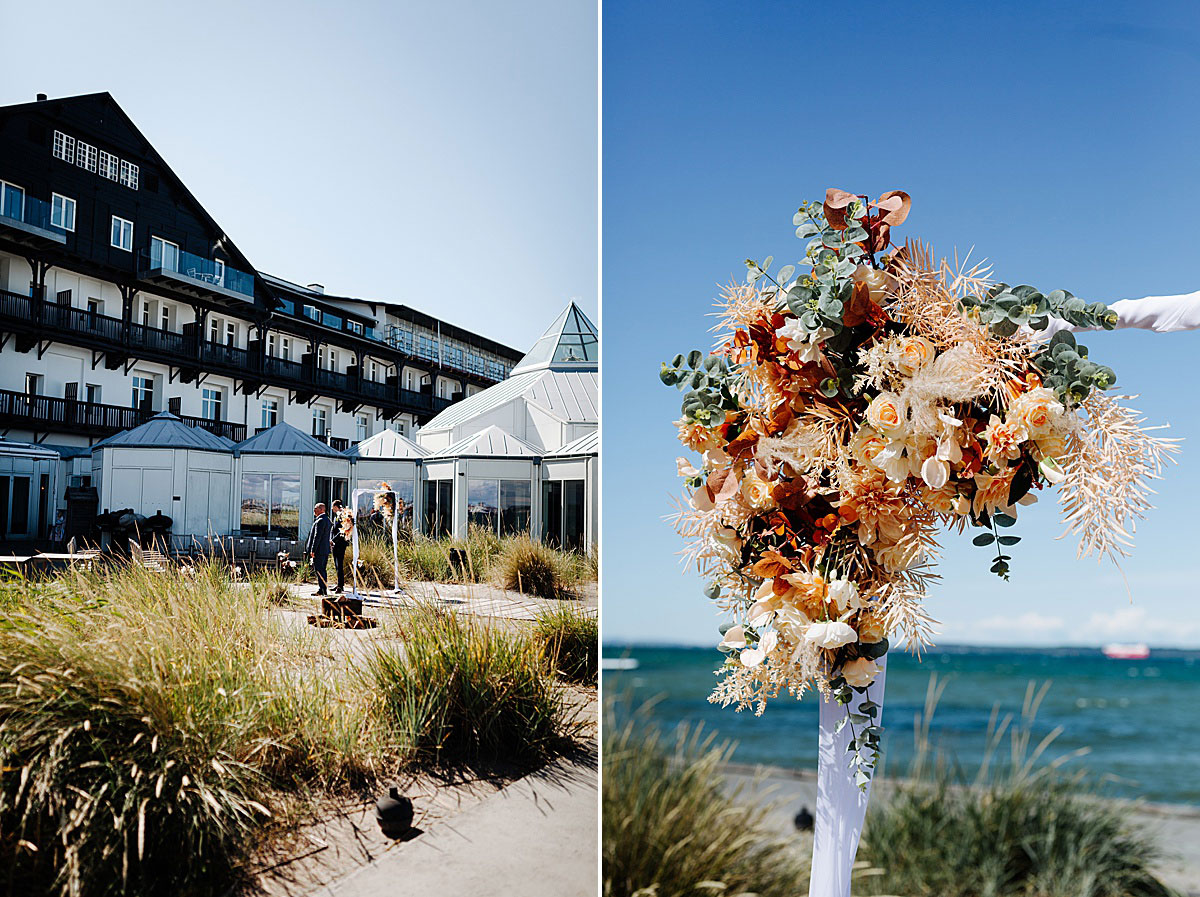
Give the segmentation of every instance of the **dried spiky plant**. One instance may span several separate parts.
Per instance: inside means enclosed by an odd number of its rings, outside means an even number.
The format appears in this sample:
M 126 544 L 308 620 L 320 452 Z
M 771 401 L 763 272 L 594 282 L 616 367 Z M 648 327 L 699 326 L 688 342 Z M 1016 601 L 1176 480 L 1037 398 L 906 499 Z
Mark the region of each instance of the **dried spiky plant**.
M 773 291 L 765 292 L 752 285 L 731 280 L 728 284 L 718 286 L 719 298 L 714 304 L 717 310 L 711 314 L 718 320 L 709 330 L 715 334 L 714 346 L 719 349 L 724 346 L 737 330 L 746 328 L 774 312 L 776 301 Z
M 1086 417 L 1086 424 L 1075 428 L 1068 438 L 1068 454 L 1062 461 L 1067 477 L 1059 486 L 1058 495 L 1067 528 L 1065 534 L 1079 537 L 1078 557 L 1107 557 L 1116 563 L 1132 546 L 1136 523 L 1152 506 L 1149 496 L 1155 493 L 1149 482 L 1160 478 L 1163 467 L 1178 453 L 1180 440 L 1152 435 L 1159 427 L 1147 427 L 1141 414 L 1118 403 L 1118 399 L 1135 398 L 1127 396 L 1114 397 L 1093 391 L 1080 407 Z
M 990 385 L 990 392 L 1005 405 L 1008 398 L 1003 386 L 1029 369 L 1031 358 L 1040 347 L 1031 331 L 1019 330 L 1010 337 L 998 338 L 984 327 L 956 310 L 956 302 L 967 295 L 984 293 L 992 284 L 990 266 L 983 262 L 969 265 L 969 258 L 952 265 L 945 257 L 936 263 L 931 245 L 910 239 L 898 255 L 894 273 L 898 283 L 886 309 L 890 315 L 933 343 L 940 353 L 965 344 L 971 346 L 982 367 L 982 376 Z

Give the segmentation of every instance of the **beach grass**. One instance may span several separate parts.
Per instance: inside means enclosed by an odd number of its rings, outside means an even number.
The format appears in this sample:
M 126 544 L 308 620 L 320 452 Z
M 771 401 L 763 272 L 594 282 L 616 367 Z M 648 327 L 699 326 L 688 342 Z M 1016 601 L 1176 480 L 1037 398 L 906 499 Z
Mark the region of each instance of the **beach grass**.
M 436 764 L 472 764 L 501 758 L 514 763 L 530 763 L 549 755 L 573 722 L 554 685 L 540 641 L 527 632 L 488 625 L 477 618 L 427 606 L 409 613 L 403 622 L 403 646 L 379 645 L 367 662 L 374 715 L 397 734 L 423 761 Z
M 387 643 L 370 663 L 338 645 L 335 633 L 290 623 L 278 609 L 281 583 L 266 573 L 237 583 L 226 565 L 202 563 L 185 572 L 154 573 L 135 567 L 98 567 L 95 572 L 71 571 L 43 583 L 9 580 L 0 587 L 0 894 L 81 897 L 228 894 L 254 848 L 270 834 L 305 818 L 329 797 L 371 794 L 380 781 L 429 762 L 460 759 L 537 762 L 573 733 L 571 720 L 530 627 L 512 631 L 421 609 L 396 613 L 395 627 L 415 646 L 411 653 Z
M 587 685 L 596 683 L 598 674 L 599 628 L 597 616 L 573 602 L 560 602 L 542 610 L 535 621 L 534 626 L 535 637 L 539 640 L 550 663 L 560 676 L 571 682 Z
M 924 714 L 916 730 L 917 748 L 908 776 L 894 785 L 885 799 L 873 802 L 859 856 L 883 871 L 876 886 L 891 894 L 936 897 L 1166 897 L 1172 893 L 1151 870 L 1160 853 L 1152 838 L 1130 825 L 1126 809 L 1091 792 L 1083 773 L 1067 774 L 1067 764 L 1082 752 L 1042 761 L 1061 729 L 1034 740 L 1037 710 L 1049 686 L 1029 686 L 1020 715 L 1000 716 L 998 709 L 993 712 L 986 751 L 974 769 L 962 768 L 932 742 L 928 733 L 944 681 L 932 676 Z
M 610 713 L 606 719 L 602 767 L 602 872 L 604 897 L 696 897 L 721 894 L 790 897 L 807 893 L 807 862 L 791 843 L 772 837 L 765 827 L 766 807 L 753 805 L 725 792 L 722 770 L 731 757 L 732 747 L 681 726 L 672 746 L 657 729 L 637 717 L 615 726 Z

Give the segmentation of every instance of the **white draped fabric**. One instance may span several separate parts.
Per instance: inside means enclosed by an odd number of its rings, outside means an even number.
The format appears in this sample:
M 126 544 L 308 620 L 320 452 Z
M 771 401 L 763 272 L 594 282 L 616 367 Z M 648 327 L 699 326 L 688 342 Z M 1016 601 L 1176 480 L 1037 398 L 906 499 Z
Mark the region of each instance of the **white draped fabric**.
M 1158 332 L 1169 332 L 1200 329 L 1200 291 L 1191 293 L 1171 296 L 1153 296 L 1140 299 L 1122 300 L 1108 304 L 1119 316 L 1118 329 L 1129 328 L 1146 329 Z M 1040 333 L 1047 338 L 1057 331 L 1065 329 L 1076 331 L 1087 329 L 1073 326 L 1059 319 L 1051 318 L 1048 328 Z
M 830 699 L 820 704 L 818 790 L 815 815 L 813 853 L 809 897 L 850 897 L 851 873 L 861 835 L 870 793 L 870 782 L 863 791 L 856 784 L 854 771 L 849 765 L 850 754 L 847 749 L 851 736 L 849 725 L 836 732 L 837 725 L 846 716 L 848 708 Z M 867 692 L 869 699 L 880 707 L 876 721 L 882 724 L 887 658 L 886 654 L 877 661 L 881 670 Z M 856 691 L 851 708 L 863 699 Z
M 352 495 L 352 506 L 355 517 L 355 524 L 352 530 L 352 570 L 354 595 L 359 597 L 358 580 L 359 538 L 358 516 L 359 499 L 360 495 L 370 495 L 373 501 L 379 490 L 369 489 L 355 489 Z M 399 507 L 397 503 L 395 513 L 392 514 L 391 529 L 393 559 L 394 587 L 398 587 L 400 581 L 398 559 L 398 529 Z M 395 501 L 399 497 L 392 493 Z

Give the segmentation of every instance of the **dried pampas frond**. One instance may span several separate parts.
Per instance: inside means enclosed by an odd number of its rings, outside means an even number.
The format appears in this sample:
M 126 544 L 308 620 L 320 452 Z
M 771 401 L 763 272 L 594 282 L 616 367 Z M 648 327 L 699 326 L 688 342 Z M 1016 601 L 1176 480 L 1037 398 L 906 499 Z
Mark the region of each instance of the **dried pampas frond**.
M 1115 563 L 1132 547 L 1136 523 L 1152 506 L 1148 497 L 1154 493 L 1149 482 L 1160 477 L 1164 464 L 1175 461 L 1181 439 L 1152 436 L 1150 432 L 1164 427 L 1147 427 L 1141 414 L 1118 403 L 1117 399 L 1136 398 L 1129 396 L 1110 396 L 1094 391 L 1080 405 L 1087 419 L 1068 436 L 1067 455 L 1060 461 L 1067 475 L 1057 490 L 1067 528 L 1063 535 L 1077 535 L 1079 539 L 1078 557 L 1107 556 Z
M 899 633 L 904 637 L 909 651 L 919 657 L 922 651 L 932 646 L 935 633 L 934 628 L 939 623 L 926 610 L 923 603 L 925 590 L 902 581 L 883 585 L 877 593 L 880 597 L 880 606 L 888 633 Z
M 764 292 L 751 285 L 731 280 L 728 284 L 718 287 L 719 297 L 715 303 L 717 311 L 712 313 L 718 322 L 709 330 L 716 335 L 714 347 L 718 349 L 722 348 L 738 329 L 746 329 L 774 312 L 777 301 L 773 291 Z

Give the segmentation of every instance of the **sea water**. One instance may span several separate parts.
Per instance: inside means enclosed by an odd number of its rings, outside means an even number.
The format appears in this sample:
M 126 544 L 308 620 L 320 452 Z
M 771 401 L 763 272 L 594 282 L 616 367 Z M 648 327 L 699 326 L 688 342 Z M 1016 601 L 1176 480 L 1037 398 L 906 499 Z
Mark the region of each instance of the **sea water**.
M 1103 794 L 1161 802 L 1200 804 L 1200 651 L 1155 651 L 1145 660 L 1113 660 L 1096 650 L 1063 648 L 1050 650 L 939 647 L 917 659 L 898 649 L 889 654 L 884 721 L 886 730 L 884 771 L 888 775 L 904 775 L 914 754 L 914 725 L 922 716 L 932 673 L 946 684 L 931 721 L 931 741 L 953 762 L 972 775 L 984 756 L 993 707 L 1019 718 L 1029 684 L 1051 683 L 1033 724 L 1030 750 L 1055 729 L 1063 728 L 1044 753 L 1043 762 L 1087 748 L 1087 755 L 1070 760 L 1063 769 L 1081 771 Z M 605 645 L 604 658 L 633 658 L 637 668 L 604 672 L 605 696 L 617 702 L 618 717 L 625 718 L 631 706 L 640 706 L 659 727 L 669 731 L 683 721 L 736 744 L 733 762 L 816 769 L 817 699 L 811 692 L 800 702 L 786 695 L 770 703 L 760 717 L 707 702 L 723 656 L 714 649 Z M 1009 741 L 1004 740 L 998 759 L 1008 757 Z

